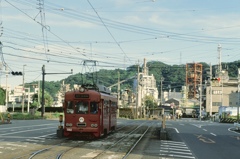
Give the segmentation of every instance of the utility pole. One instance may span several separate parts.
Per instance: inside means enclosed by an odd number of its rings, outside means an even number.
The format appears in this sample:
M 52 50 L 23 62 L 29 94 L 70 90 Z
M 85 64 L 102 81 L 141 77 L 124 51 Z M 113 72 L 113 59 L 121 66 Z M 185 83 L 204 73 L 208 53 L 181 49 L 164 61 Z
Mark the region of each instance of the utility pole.
M 161 80 L 161 89 L 160 102 L 162 106 L 162 83 L 164 80 L 164 78 L 162 76 L 160 80 Z
M 200 112 L 200 119 L 199 119 L 201 122 L 202 112 L 202 105 L 201 107 L 202 103 L 202 83 L 200 83 L 199 92 L 200 90 L 200 100 L 199 101 L 200 109 L 199 114 Z
M 200 98 L 199 102 L 200 106 L 200 113 L 199 111 L 200 115 L 200 120 L 201 122 L 202 110 L 202 76 L 201 74 L 200 81 L 200 91 L 199 89 L 200 93 Z
M 24 88 L 28 90 L 28 100 L 27 111 L 29 114 L 29 107 L 30 95 L 30 88 Z
M 38 106 L 42 105 L 40 103 L 40 81 L 38 81 Z
M 120 91 L 120 73 L 118 70 L 118 82 L 117 95 L 117 104 L 119 105 Z M 117 109 L 117 117 L 119 117 L 119 109 Z
M 212 66 L 210 62 L 210 116 L 212 116 Z
M 139 98 L 139 62 L 138 64 L 138 68 L 137 72 L 138 70 L 137 75 L 137 86 L 136 90 L 137 88 L 136 93 L 137 93 L 136 96 L 137 97 L 136 102 L 136 120 L 138 117 L 138 110 L 139 100 L 138 102 Z
M 237 116 L 237 121 L 239 124 L 239 114 L 240 100 L 240 68 L 238 68 L 238 103 Z
M 5 101 L 6 99 L 5 105 L 6 103 L 6 110 L 8 107 L 8 88 L 7 84 L 8 74 L 7 65 L 5 65 L 6 77 L 6 98 Z
M 218 44 L 218 48 L 219 60 L 219 65 L 218 69 L 219 73 L 222 71 L 221 60 L 221 50 L 222 48 L 220 44 Z
M 26 65 L 23 65 L 23 79 L 22 88 L 23 86 L 22 91 L 23 91 L 22 94 L 22 113 L 24 113 L 24 101 L 25 99 L 24 100 L 25 96 L 24 98 L 25 94 L 25 87 L 24 89 L 25 85 L 24 80 L 25 73 L 25 69 L 24 69 Z
M 50 74 L 72 74 L 73 72 L 72 68 L 71 71 L 71 73 L 46 73 L 45 70 L 45 65 L 43 65 L 42 68 L 42 107 L 41 112 L 42 110 L 41 115 L 43 117 L 45 110 L 45 106 L 44 91 L 45 77 L 45 75 Z
M 41 106 L 42 104 L 41 115 L 43 117 L 45 110 L 45 105 L 44 92 L 45 76 L 46 75 L 45 70 L 45 65 L 43 65 L 42 70 L 42 102 Z

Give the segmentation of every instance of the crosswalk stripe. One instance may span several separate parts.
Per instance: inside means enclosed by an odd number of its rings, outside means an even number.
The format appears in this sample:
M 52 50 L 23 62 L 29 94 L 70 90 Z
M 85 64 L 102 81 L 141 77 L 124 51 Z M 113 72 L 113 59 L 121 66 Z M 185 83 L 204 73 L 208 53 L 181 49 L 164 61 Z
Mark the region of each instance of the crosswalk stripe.
M 190 159 L 195 159 L 195 158 L 192 153 L 184 142 L 178 142 L 172 141 L 166 140 L 168 141 L 164 140 L 166 141 L 161 141 L 160 146 L 160 153 L 159 155 L 162 159 L 162 157 L 166 158 L 170 157 L 173 158 L 171 157 Z
M 169 149 L 177 151 L 179 150 L 180 151 L 186 151 L 190 152 L 190 150 L 189 149 L 185 149 L 184 147 L 184 149 L 180 148 L 176 149 L 177 148 L 170 148 L 166 147 L 168 148 L 163 147 L 160 149 L 168 149 L 169 151 Z
M 160 152 L 167 152 L 173 154 L 179 154 L 192 155 L 192 153 L 181 152 L 175 151 L 170 151 L 160 150 Z
M 186 159 L 195 159 L 195 157 L 191 156 L 175 155 L 169 154 L 159 154 L 164 157 L 166 156 L 167 157 L 174 157 Z

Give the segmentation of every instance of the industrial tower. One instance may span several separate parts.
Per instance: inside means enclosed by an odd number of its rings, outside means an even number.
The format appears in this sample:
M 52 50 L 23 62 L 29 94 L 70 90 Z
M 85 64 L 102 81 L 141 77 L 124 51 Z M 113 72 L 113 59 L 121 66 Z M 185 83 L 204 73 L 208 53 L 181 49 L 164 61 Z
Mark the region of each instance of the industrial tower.
M 202 82 L 202 64 L 194 63 L 187 63 L 186 66 L 186 79 L 187 93 L 188 91 L 187 95 L 188 99 L 192 99 L 195 98 L 195 99 L 199 98 L 199 86 Z

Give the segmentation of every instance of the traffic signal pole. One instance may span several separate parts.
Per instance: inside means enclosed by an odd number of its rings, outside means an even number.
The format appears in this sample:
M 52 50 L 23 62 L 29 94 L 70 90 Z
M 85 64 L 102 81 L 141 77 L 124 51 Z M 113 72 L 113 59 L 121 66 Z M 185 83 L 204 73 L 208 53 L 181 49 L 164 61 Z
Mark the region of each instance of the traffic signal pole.
M 72 68 L 70 73 L 46 73 L 45 70 L 45 65 L 43 65 L 42 68 L 42 101 L 41 105 L 42 105 L 41 113 L 41 117 L 43 117 L 45 110 L 45 102 L 44 95 L 45 81 L 45 75 L 50 74 L 72 74 L 73 72 Z

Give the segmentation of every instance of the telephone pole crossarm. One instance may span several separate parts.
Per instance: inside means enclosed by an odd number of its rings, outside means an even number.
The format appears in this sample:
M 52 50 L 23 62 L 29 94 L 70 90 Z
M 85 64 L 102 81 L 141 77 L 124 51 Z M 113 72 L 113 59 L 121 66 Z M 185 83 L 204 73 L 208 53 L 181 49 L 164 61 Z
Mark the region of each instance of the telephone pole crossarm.
M 70 73 L 46 73 L 45 70 L 45 65 L 43 65 L 42 68 L 42 102 L 41 106 L 42 104 L 41 115 L 43 117 L 45 110 L 45 106 L 44 108 L 45 103 L 44 96 L 44 89 L 45 79 L 45 75 L 56 74 L 73 74 L 73 70 L 72 68 Z

